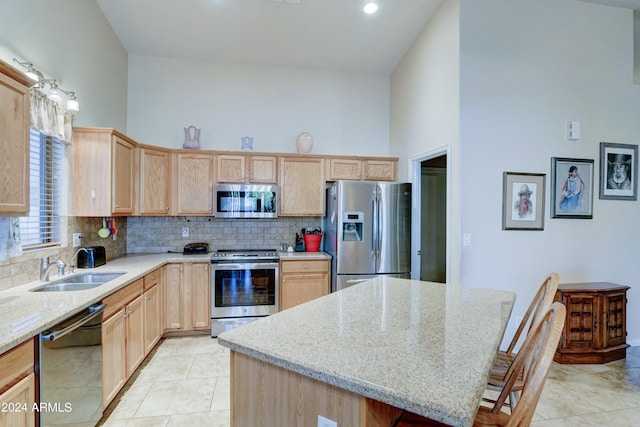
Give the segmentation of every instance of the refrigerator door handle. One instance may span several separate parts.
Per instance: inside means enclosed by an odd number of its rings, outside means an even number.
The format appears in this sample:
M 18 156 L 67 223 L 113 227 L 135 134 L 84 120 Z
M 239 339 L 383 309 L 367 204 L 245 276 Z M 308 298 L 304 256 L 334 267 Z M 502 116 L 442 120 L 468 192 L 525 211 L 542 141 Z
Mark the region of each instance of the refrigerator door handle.
M 380 260 L 381 250 L 382 234 L 381 211 L 380 189 L 376 184 L 375 201 L 375 213 L 374 217 L 375 231 L 375 270 L 377 273 L 380 269 Z
M 374 192 L 374 196 L 372 200 L 372 212 L 371 216 L 373 224 L 372 227 L 372 258 L 374 262 L 377 271 L 377 254 L 378 244 L 377 240 L 378 234 L 378 224 L 376 215 L 377 211 L 377 199 Z

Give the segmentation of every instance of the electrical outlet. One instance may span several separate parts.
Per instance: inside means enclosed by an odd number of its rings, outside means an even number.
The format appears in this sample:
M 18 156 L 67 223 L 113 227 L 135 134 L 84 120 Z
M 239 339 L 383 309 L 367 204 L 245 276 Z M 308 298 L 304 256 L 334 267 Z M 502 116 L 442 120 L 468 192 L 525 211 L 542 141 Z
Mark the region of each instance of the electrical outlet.
M 318 427 L 338 427 L 338 423 L 335 421 L 326 418 L 322 416 L 318 415 Z
M 73 247 L 80 247 L 82 244 L 82 239 L 85 237 L 80 233 L 73 233 Z
M 182 237 L 187 238 L 185 237 L 189 237 L 189 228 L 187 227 L 182 227 Z

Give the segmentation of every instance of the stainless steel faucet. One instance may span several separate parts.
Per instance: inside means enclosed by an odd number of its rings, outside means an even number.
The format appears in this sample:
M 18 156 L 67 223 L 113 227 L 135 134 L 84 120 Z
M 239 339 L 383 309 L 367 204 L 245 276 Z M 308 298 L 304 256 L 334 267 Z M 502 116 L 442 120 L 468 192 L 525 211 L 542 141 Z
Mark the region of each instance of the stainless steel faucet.
M 70 259 L 70 265 L 71 273 L 73 273 L 77 263 L 77 255 L 82 251 L 86 252 L 88 253 L 87 249 L 83 247 L 80 247 Z M 74 265 L 74 259 L 76 259 L 76 263 Z
M 49 278 L 51 270 L 54 266 L 58 268 L 58 274 L 61 276 L 65 274 L 65 270 L 66 264 L 62 260 L 58 259 L 54 260 L 51 264 L 49 261 L 50 256 L 46 256 L 42 258 L 40 273 L 40 280 L 46 282 L 50 280 Z

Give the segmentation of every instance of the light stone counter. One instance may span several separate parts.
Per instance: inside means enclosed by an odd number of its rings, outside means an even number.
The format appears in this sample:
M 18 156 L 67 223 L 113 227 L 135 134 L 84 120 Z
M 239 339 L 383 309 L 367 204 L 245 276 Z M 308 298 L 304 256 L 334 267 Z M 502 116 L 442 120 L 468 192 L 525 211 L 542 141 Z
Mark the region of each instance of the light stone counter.
M 278 252 L 280 260 L 331 260 L 331 256 L 329 254 L 322 252 Z
M 98 287 L 87 290 L 67 292 L 29 292 L 29 290 L 42 286 L 44 282 L 36 281 L 0 292 L 0 354 L 80 311 L 92 304 L 100 301 L 105 297 L 168 262 L 210 262 L 210 255 L 194 255 L 186 256 L 176 253 L 147 255 L 131 255 L 110 261 L 106 265 L 93 269 L 77 269 L 75 273 L 100 272 L 127 272 L 123 276 Z M 52 277 L 51 281 L 55 281 L 57 277 Z
M 449 424 L 459 426 L 471 426 L 485 389 L 487 378 L 515 300 L 515 294 L 508 292 L 391 278 L 376 278 L 221 334 L 218 338 L 219 343 L 237 352 L 302 375 L 310 377 L 357 394 Z

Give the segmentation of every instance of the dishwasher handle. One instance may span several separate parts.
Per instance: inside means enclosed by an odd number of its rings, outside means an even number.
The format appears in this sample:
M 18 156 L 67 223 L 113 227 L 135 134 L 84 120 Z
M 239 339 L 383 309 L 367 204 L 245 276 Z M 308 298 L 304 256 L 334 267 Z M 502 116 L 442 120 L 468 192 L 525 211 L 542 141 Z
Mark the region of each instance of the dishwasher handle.
M 101 314 L 107 306 L 107 304 L 101 304 L 88 307 L 88 314 L 87 314 L 71 324 L 60 329 L 48 333 L 44 333 L 40 336 L 41 341 L 54 341 L 62 337 L 79 328 Z

